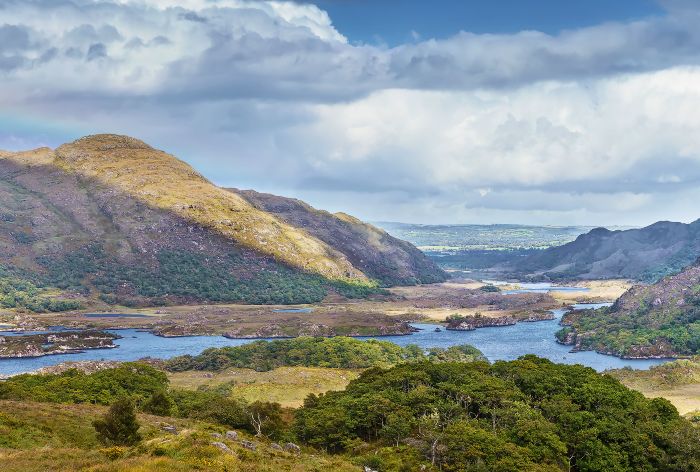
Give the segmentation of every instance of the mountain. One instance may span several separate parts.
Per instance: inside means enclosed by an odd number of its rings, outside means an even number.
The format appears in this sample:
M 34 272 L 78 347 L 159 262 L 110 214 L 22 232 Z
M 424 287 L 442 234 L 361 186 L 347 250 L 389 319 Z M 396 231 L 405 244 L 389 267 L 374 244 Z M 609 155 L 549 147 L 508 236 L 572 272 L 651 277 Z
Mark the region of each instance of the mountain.
M 328 245 L 341 251 L 353 265 L 369 277 L 394 285 L 402 285 L 420 283 L 440 282 L 445 280 L 445 273 L 426 257 L 412 244 L 394 237 L 383 230 L 344 213 L 334 214 L 314 208 L 302 201 L 249 190 L 228 189 L 244 198 L 259 210 L 272 214 L 284 222 L 296 228 L 301 228 Z
M 700 220 L 687 224 L 663 221 L 640 229 L 611 231 L 604 228 L 597 228 L 579 236 L 573 242 L 550 248 L 503 266 L 503 270 L 521 274 L 531 274 L 552 279 L 576 278 L 585 279 L 628 278 L 646 281 L 654 281 L 666 275 L 677 272 L 692 263 L 700 254 Z
M 350 296 L 367 294 L 378 285 L 432 282 L 445 279 L 446 275 L 407 242 L 381 236 L 383 232 L 352 218 L 321 213 L 299 203 L 307 213 L 316 215 L 313 232 L 299 224 L 306 216 L 283 218 L 267 210 L 250 196 L 217 187 L 185 163 L 132 137 L 96 134 L 53 149 L 45 148 L 18 153 L 0 152 L 0 273 L 11 287 L 0 292 L 4 306 L 12 305 L 12 299 L 31 297 L 42 287 L 56 287 L 81 296 L 99 296 L 104 302 L 134 305 L 198 301 L 242 301 L 254 303 L 289 303 L 321 300 L 331 289 Z M 365 255 L 362 247 L 371 246 Z
M 635 286 L 619 298 L 613 306 L 608 309 L 593 311 L 578 311 L 564 317 L 561 324 L 568 325 L 558 335 L 560 340 L 573 345 L 580 350 L 590 349 L 627 357 L 672 357 L 700 354 L 700 260 L 696 262 L 679 273 L 664 278 L 655 284 Z

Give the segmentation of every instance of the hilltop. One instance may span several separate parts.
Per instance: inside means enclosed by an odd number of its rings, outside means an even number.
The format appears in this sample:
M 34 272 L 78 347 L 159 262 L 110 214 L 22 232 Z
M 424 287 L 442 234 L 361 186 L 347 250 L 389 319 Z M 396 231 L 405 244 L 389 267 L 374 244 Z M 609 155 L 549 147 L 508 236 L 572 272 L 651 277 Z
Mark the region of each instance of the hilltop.
M 5 203 L 0 211 L 0 286 L 6 307 L 57 310 L 76 307 L 74 301 L 86 297 L 130 306 L 198 302 L 301 303 L 322 300 L 331 290 L 347 296 L 365 296 L 379 286 L 443 281 L 447 276 L 410 244 L 383 235 L 382 231 L 349 217 L 321 213 L 299 202 L 302 211 L 315 216 L 314 232 L 304 227 L 298 218 L 283 218 L 240 193 L 217 187 L 184 162 L 137 139 L 114 135 L 95 135 L 53 149 L 45 148 L 18 153 L 0 152 L 0 198 Z M 63 292 L 58 303 L 54 287 Z

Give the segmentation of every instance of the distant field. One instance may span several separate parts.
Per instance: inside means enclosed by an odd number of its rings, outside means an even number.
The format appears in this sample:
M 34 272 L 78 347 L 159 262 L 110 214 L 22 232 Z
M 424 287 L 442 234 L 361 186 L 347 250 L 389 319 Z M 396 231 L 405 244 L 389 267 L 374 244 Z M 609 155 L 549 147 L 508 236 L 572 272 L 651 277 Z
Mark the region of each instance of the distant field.
M 392 235 L 410 242 L 418 247 L 443 268 L 457 270 L 478 270 L 487 269 L 514 259 L 524 257 L 550 247 L 562 245 L 575 240 L 578 236 L 591 230 L 593 226 L 534 226 L 505 224 L 487 225 L 429 225 L 382 222 L 377 224 Z M 623 229 L 621 226 L 609 229 Z
M 422 249 L 430 251 L 471 250 L 528 249 L 540 249 L 552 246 L 561 245 L 574 240 L 578 235 L 590 231 L 594 227 L 582 226 L 534 226 L 501 224 L 497 225 L 429 225 L 394 223 L 376 223 L 391 234 L 412 243 Z

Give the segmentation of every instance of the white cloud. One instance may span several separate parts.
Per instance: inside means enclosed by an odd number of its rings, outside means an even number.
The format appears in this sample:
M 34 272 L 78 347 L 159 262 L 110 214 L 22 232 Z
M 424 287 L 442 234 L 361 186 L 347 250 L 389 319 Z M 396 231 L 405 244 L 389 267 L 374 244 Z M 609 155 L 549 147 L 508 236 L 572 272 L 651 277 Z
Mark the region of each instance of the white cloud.
M 670 196 L 691 195 L 700 177 L 700 36 L 698 10 L 682 0 L 668 0 L 669 16 L 628 23 L 612 23 L 550 35 L 529 31 L 511 35 L 477 35 L 463 32 L 445 40 L 420 40 L 394 48 L 349 44 L 325 12 L 313 5 L 271 1 L 217 0 L 0 0 L 0 108 L 5 115 L 25 115 L 83 130 L 131 133 L 184 157 L 222 184 L 296 193 L 321 205 L 348 210 L 373 219 L 496 221 L 500 218 L 556 223 L 600 221 L 620 213 L 643 222 L 667 209 Z M 0 130 L 0 144 L 27 142 L 27 131 Z M 678 216 L 689 220 L 696 210 L 688 205 L 675 205 Z

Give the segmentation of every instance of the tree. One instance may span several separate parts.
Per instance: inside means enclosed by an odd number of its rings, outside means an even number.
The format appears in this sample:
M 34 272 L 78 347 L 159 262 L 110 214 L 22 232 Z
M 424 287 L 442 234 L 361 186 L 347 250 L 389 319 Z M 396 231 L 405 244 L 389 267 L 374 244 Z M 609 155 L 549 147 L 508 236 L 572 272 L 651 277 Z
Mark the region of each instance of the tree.
M 247 409 L 248 416 L 251 426 L 258 437 L 263 435 L 272 436 L 279 432 L 283 426 L 281 406 L 277 403 L 256 401 L 250 404 Z
M 133 401 L 126 397 L 122 397 L 114 402 L 102 419 L 97 419 L 93 421 L 93 426 L 96 430 L 98 439 L 105 445 L 114 445 L 131 446 L 136 444 L 141 441 L 141 436 L 138 432 L 140 426 L 137 421 Z
M 158 416 L 170 416 L 172 413 L 174 402 L 166 392 L 161 390 L 153 393 L 153 394 L 146 402 L 143 406 L 143 411 Z

